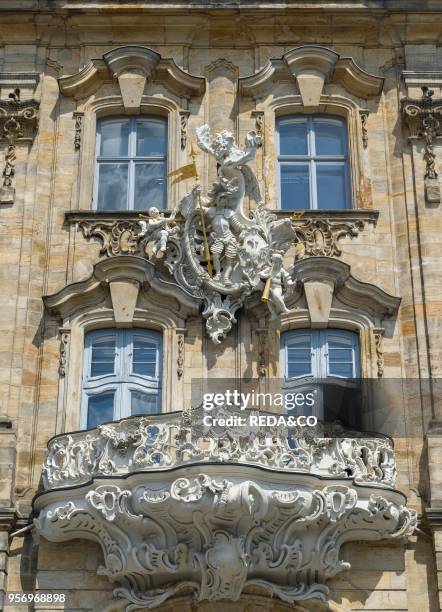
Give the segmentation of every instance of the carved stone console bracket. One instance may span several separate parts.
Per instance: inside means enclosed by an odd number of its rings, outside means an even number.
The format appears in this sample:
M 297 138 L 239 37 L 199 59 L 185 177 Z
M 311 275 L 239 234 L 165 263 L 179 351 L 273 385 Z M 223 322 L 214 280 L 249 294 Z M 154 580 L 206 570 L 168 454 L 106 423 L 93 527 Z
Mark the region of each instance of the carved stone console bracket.
M 0 190 L 0 204 L 12 204 L 15 199 L 15 191 L 14 184 L 16 153 L 16 146 L 18 142 L 32 142 L 36 132 L 38 124 L 38 118 L 39 102 L 33 99 L 25 100 L 20 100 L 20 89 L 16 88 L 9 95 L 9 100 L 0 100 L 0 132 L 1 138 L 7 145 L 5 156 L 5 163 L 2 175 L 3 178 Z
M 437 172 L 435 168 L 435 161 L 436 159 L 433 146 L 436 138 L 442 135 L 441 127 L 442 115 L 442 99 L 433 100 L 434 91 L 423 85 L 421 99 L 416 99 L 406 98 L 401 101 L 402 115 L 403 119 L 409 130 L 410 136 L 410 140 L 423 139 L 424 143 L 424 152 L 423 157 L 426 165 L 426 169 L 424 177 L 426 201 L 431 204 L 437 204 L 441 202 L 440 186 Z

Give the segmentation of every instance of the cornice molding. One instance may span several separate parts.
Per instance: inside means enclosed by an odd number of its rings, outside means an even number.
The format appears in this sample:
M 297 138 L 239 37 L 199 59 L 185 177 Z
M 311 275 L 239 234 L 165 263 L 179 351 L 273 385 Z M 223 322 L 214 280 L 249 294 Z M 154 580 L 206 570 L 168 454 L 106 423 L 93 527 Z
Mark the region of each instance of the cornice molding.
M 270 86 L 276 74 L 296 80 L 305 106 L 318 106 L 320 97 L 325 83 L 335 83 L 343 86 L 348 93 L 363 99 L 375 98 L 381 95 L 384 78 L 367 72 L 356 63 L 352 57 L 341 56 L 329 48 L 318 45 L 303 45 L 289 50 L 279 58 L 271 58 L 263 68 L 253 75 L 239 78 L 239 90 L 241 95 L 257 98 L 265 94 Z
M 110 295 L 116 323 L 131 323 L 139 291 L 146 286 L 156 291 L 160 295 L 167 295 L 178 300 L 184 309 L 194 314 L 198 313 L 198 305 L 180 289 L 175 287 L 171 288 L 159 279 L 156 273 L 154 264 L 145 258 L 132 255 L 122 255 L 115 257 L 105 258 L 95 264 L 91 276 L 85 280 L 69 284 L 56 293 L 43 297 L 43 302 L 48 313 L 52 316 L 59 316 L 63 320 L 94 305 L 103 304 Z M 120 296 L 128 297 L 129 294 L 133 308 L 124 320 L 118 320 Z
M 388 293 L 376 285 L 358 280 L 352 275 L 350 266 L 343 261 L 330 257 L 317 256 L 300 260 L 293 265 L 292 272 L 293 277 L 297 279 L 298 287 L 298 293 L 308 283 L 318 283 L 332 288 L 334 297 L 350 307 L 360 309 L 374 316 L 381 318 L 397 315 L 401 298 Z
M 78 99 L 82 99 L 94 93 L 103 83 L 118 80 L 124 101 L 129 105 L 127 110 L 131 110 L 129 99 L 139 104 L 147 80 L 162 84 L 175 95 L 191 98 L 201 96 L 205 90 L 205 79 L 190 74 L 181 69 L 172 58 L 162 58 L 160 54 L 147 47 L 136 45 L 126 45 L 111 50 L 98 59 L 93 59 L 75 75 L 63 76 L 58 79 L 59 87 L 62 94 Z

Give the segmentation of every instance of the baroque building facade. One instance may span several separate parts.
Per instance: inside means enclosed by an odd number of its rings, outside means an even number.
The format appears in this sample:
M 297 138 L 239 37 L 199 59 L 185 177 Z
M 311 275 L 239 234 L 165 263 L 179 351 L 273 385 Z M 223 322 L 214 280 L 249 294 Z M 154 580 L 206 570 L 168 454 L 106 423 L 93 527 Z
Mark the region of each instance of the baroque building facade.
M 0 122 L 2 138 L 1 234 L 0 521 L 0 604 L 6 609 L 29 610 L 22 595 L 33 594 L 31 609 L 115 611 L 158 610 L 334 610 L 440 610 L 442 561 L 441 242 L 440 146 L 442 111 L 441 6 L 437 1 L 347 2 L 120 2 L 8 0 L 0 8 Z M 314 379 L 364 388 L 351 406 L 347 427 L 332 435 L 258 427 L 249 431 L 201 430 L 194 388 L 254 382 L 256 392 L 271 393 L 277 380 L 286 396 Z M 321 420 L 346 421 L 333 404 L 313 414 Z M 375 402 L 366 399 L 367 381 L 379 391 Z M 211 414 L 228 416 L 233 412 L 225 401 Z

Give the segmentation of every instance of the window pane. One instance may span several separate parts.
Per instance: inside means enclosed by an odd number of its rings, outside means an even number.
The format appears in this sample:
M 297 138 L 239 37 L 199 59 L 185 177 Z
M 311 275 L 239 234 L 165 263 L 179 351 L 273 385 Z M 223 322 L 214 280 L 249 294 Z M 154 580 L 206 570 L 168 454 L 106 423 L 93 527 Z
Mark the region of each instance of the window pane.
M 288 369 L 287 376 L 290 378 L 312 374 L 312 364 L 311 341 L 310 337 L 305 337 L 301 338 L 298 338 L 291 344 L 287 346 L 287 353 Z
M 92 344 L 91 369 L 91 377 L 110 374 L 114 374 L 115 354 L 115 336 L 109 336 L 107 337 L 95 339 Z
M 333 375 L 347 377 L 353 377 L 354 373 L 353 363 L 354 359 L 354 353 L 351 341 L 348 337 L 337 338 L 335 334 L 334 336 L 328 336 L 328 349 L 329 371 L 329 375 Z
M 158 394 L 151 394 L 140 392 L 142 391 L 133 390 L 131 393 L 131 414 L 150 414 L 160 412 L 159 402 L 159 398 Z
M 311 364 L 310 360 L 305 362 L 299 361 L 288 361 L 288 378 L 307 375 L 311 375 Z
M 332 376 L 337 375 L 335 376 L 340 376 L 349 378 L 353 378 L 353 364 L 351 363 L 337 362 L 339 363 L 332 363 L 330 360 L 329 365 L 329 375 Z
M 104 422 L 113 420 L 114 408 L 114 392 L 106 393 L 89 397 L 88 402 L 88 409 L 87 428 L 93 428 Z
M 136 152 L 137 156 L 166 156 L 166 145 L 167 138 L 166 121 L 144 122 L 139 121 L 137 124 L 137 147 Z
M 134 209 L 146 210 L 153 205 L 161 209 L 166 207 L 166 164 L 162 162 L 146 164 L 138 163 L 135 167 L 135 190 Z
M 128 168 L 128 164 L 114 164 L 108 163 L 104 164 L 100 163 L 98 169 L 99 173 L 97 210 L 123 210 L 127 208 L 127 194 Z
M 309 197 L 309 172 L 308 165 L 304 164 L 303 165 L 281 164 L 281 209 L 292 209 L 297 210 L 310 208 Z
M 124 156 L 128 155 L 129 122 L 126 119 L 121 121 L 102 122 L 101 127 L 101 137 L 100 156 L 113 157 Z
M 317 184 L 318 209 L 344 209 L 347 207 L 346 200 L 346 187 L 345 168 L 343 164 L 316 164 Z
M 330 124 L 319 121 L 314 121 L 314 128 L 316 151 L 316 155 L 345 155 L 345 127 L 341 124 Z
M 307 155 L 308 153 L 307 137 L 308 131 L 306 122 L 300 123 L 301 122 L 291 123 L 279 122 L 279 128 L 280 148 L 279 155 Z
M 143 376 L 148 376 L 154 378 L 156 375 L 157 351 L 157 345 L 146 339 L 139 337 L 135 337 L 133 341 L 133 360 L 132 367 L 133 373 Z

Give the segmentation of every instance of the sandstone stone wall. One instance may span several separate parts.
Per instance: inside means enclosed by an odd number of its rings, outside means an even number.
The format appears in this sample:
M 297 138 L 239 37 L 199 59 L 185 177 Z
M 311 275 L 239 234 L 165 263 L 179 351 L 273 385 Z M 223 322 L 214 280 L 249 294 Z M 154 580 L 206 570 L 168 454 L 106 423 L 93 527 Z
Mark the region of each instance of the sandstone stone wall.
M 0 6 L 0 98 L 5 101 L 22 72 L 38 74 L 37 86 L 22 87 L 21 97 L 39 100 L 39 127 L 33 142 L 17 143 L 14 181 L 15 201 L 0 206 L 0 416 L 0 468 L 0 591 L 29 591 L 36 587 L 65 591 L 70 595 L 67 610 L 103 610 L 111 594 L 111 583 L 95 574 L 102 554 L 96 546 L 82 541 L 60 546 L 45 542 L 33 543 L 28 533 L 9 540 L 5 535 L 27 525 L 32 499 L 38 488 L 47 440 L 78 420 L 78 397 L 64 399 L 68 383 L 60 378 L 60 321 L 44 311 L 42 297 L 89 277 L 100 256 L 98 241 L 87 241 L 74 222 L 66 221 L 65 211 L 91 210 L 94 145 L 94 109 L 98 99 L 120 96 L 117 82 L 104 82 L 100 90 L 78 99 L 61 95 L 57 78 L 77 73 L 90 61 L 120 45 L 137 44 L 148 46 L 192 75 L 207 77 L 206 94 L 188 100 L 187 142 L 195 141 L 195 129 L 205 122 L 234 130 L 241 142 L 247 130 L 256 128 L 255 110 L 263 110 L 263 143 L 254 166 L 270 208 L 277 201 L 275 145 L 275 101 L 286 95 L 288 83 L 276 81 L 271 91 L 258 100 L 239 96 L 236 79 L 258 72 L 270 60 L 301 44 L 320 44 L 356 61 L 365 71 L 385 77 L 382 94 L 367 101 L 367 148 L 360 143 L 361 126 L 350 140 L 358 143 L 361 184 L 353 194 L 354 207 L 380 211 L 377 223 L 368 222 L 355 238 L 347 235 L 340 241 L 342 260 L 350 265 L 353 276 L 402 298 L 397 317 L 386 321 L 382 356 L 384 377 L 417 379 L 442 376 L 441 280 L 442 249 L 440 205 L 429 205 L 425 198 L 423 144 L 418 138 L 410 144 L 399 101 L 405 96 L 420 98 L 420 85 L 427 84 L 435 90 L 434 99 L 442 97 L 442 48 L 439 44 L 442 11 L 436 2 L 392 2 L 388 10 L 383 2 L 359 3 L 300 2 L 274 5 L 254 3 L 233 6 L 229 3 L 158 3 L 30 2 L 9 1 Z M 423 514 L 420 530 L 407 545 L 349 544 L 349 554 L 353 569 L 332 580 L 332 610 L 441 610 L 436 574 L 442 569 L 438 512 L 442 507 L 440 484 L 441 455 L 440 436 L 441 401 L 435 390 L 416 382 L 415 391 L 394 399 L 404 421 L 406 434 L 397 440 L 398 486 L 409 497 L 409 505 Z M 185 322 L 183 375 L 179 382 L 172 368 L 168 411 L 189 406 L 192 378 L 257 376 L 263 366 L 262 385 L 279 374 L 279 329 L 270 329 L 263 349 L 257 330 L 267 327 L 266 320 L 240 315 L 237 326 L 220 347 L 208 341 L 200 315 L 189 316 Z M 169 159 L 173 167 L 188 162 L 187 151 L 179 148 L 179 120 L 173 119 L 175 147 Z M 146 86 L 146 96 L 173 99 L 181 108 L 187 101 L 150 82 Z M 215 168 L 204 154 L 198 159 L 203 185 L 214 178 Z M 272 610 L 274 605 L 252 598 L 237 610 Z M 366 361 L 366 375 L 374 375 L 377 357 L 373 338 L 367 338 L 372 349 Z M 75 148 L 75 110 L 84 113 L 80 147 Z M 187 188 L 182 184 L 169 189 L 171 204 L 175 204 Z M 436 142 L 436 168 L 441 168 L 442 147 Z M 343 95 L 339 85 L 330 84 L 329 94 Z M 6 148 L 1 147 L 0 166 Z M 426 507 L 436 511 L 425 516 Z

